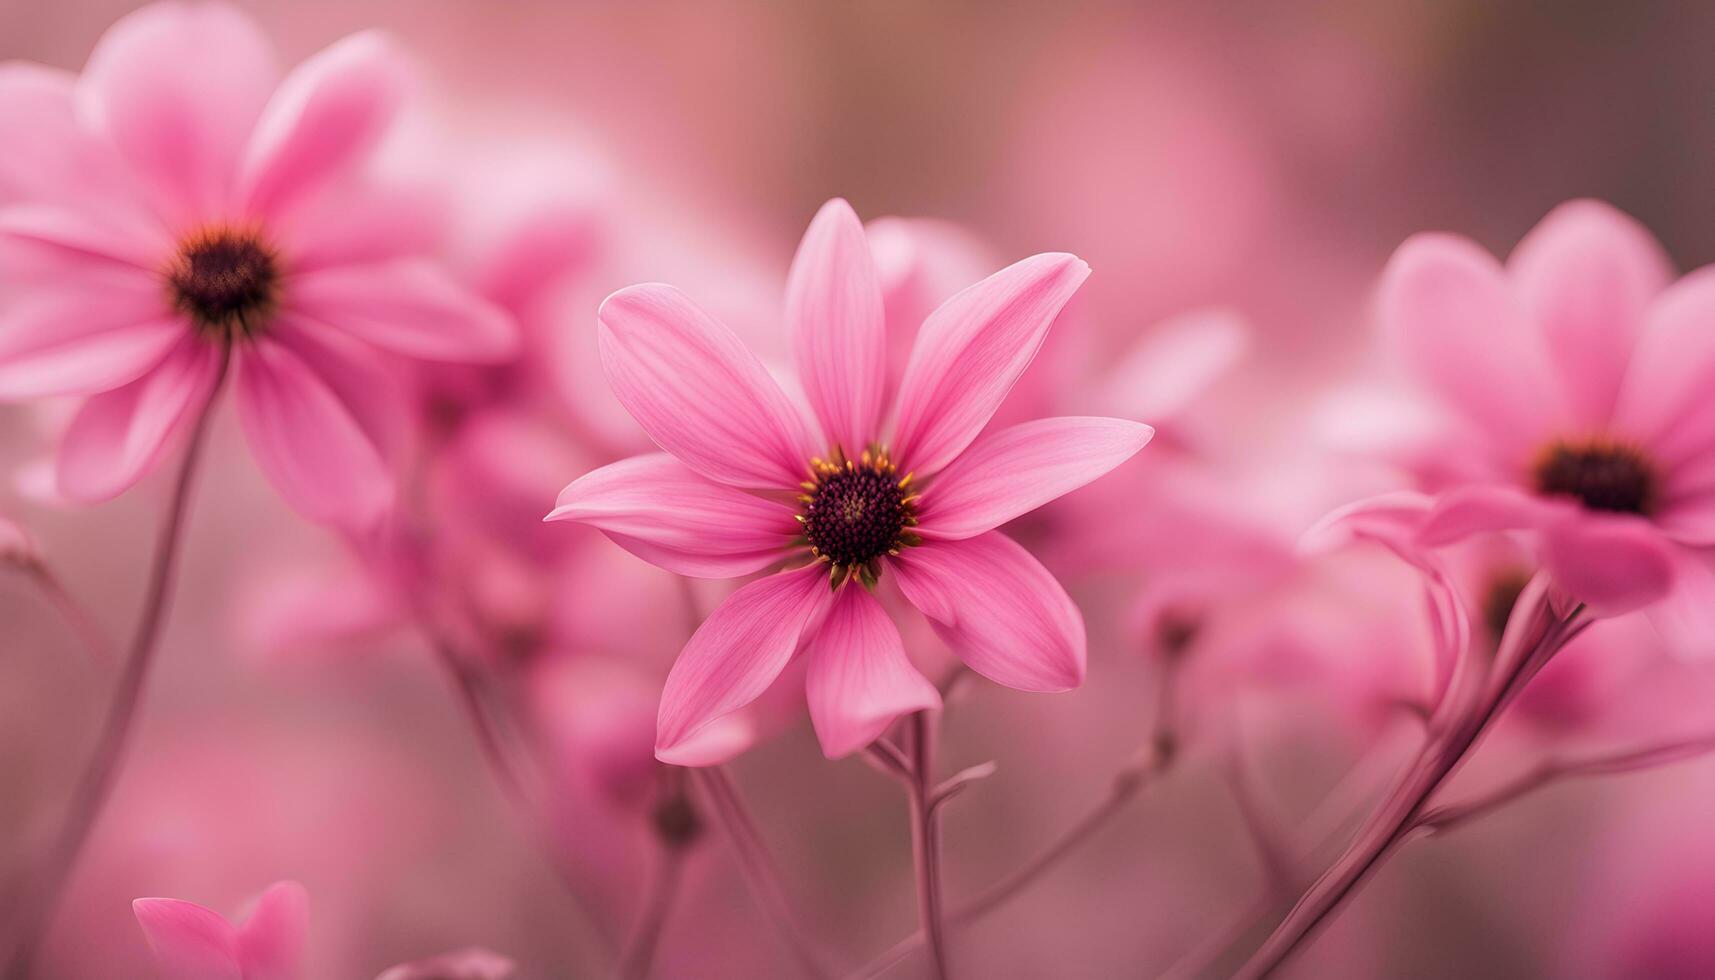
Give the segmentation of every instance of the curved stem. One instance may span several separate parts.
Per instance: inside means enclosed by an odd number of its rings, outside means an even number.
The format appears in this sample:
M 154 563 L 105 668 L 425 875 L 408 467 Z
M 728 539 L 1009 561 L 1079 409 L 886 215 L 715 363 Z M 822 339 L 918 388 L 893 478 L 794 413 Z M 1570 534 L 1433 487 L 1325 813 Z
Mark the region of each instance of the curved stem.
M 618 969 L 620 980 L 640 980 L 648 976 L 667 920 L 678 894 L 686 857 L 685 848 L 670 845 L 660 848 L 654 875 L 640 915 L 626 944 Z
M 66 884 L 116 782 L 170 605 L 173 582 L 194 478 L 206 439 L 214 405 L 224 382 L 231 350 L 223 348 L 215 384 L 198 412 L 171 491 L 168 508 L 159 531 L 147 581 L 141 616 L 131 637 L 119 679 L 91 758 L 78 780 L 66 818 L 48 854 L 31 901 L 21 911 L 12 931 L 14 944 L 6 975 L 9 980 L 25 980 L 30 974 L 35 955 Z

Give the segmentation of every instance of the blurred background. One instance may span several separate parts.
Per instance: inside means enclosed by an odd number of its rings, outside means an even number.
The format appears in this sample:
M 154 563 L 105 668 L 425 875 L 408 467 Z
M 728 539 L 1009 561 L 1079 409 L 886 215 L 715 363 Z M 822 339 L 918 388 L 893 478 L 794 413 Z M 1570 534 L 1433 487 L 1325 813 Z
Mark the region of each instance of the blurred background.
M 530 628 L 496 671 L 542 762 L 547 802 L 521 817 L 490 774 L 444 673 L 346 546 L 287 512 L 257 475 L 228 416 L 200 488 L 176 605 L 129 766 L 57 920 L 41 975 L 96 980 L 142 976 L 132 897 L 182 897 L 231 913 L 276 878 L 300 879 L 311 893 L 311 977 L 367 977 L 398 961 L 477 943 L 513 956 L 527 979 L 604 975 L 653 861 L 648 746 L 659 679 L 689 631 L 680 585 L 588 532 L 534 524 L 562 483 L 641 444 L 593 364 L 594 307 L 609 290 L 648 279 L 682 284 L 766 350 L 784 351 L 777 310 L 791 251 L 821 201 L 844 195 L 862 216 L 936 219 L 895 228 L 889 315 L 902 317 L 1016 258 L 1046 249 L 1078 252 L 1095 272 L 1017 397 L 1086 409 L 1113 383 L 1104 370 L 1154 338 L 1172 376 L 1174 324 L 1216 315 L 1239 336 L 1181 397 L 1155 407 L 1163 437 L 1119 473 L 1016 529 L 1070 586 L 1090 624 L 1090 679 L 1072 695 L 1030 696 L 971 682 L 948 701 L 945 770 L 995 759 L 1001 767 L 948 809 L 950 901 L 979 894 L 1102 800 L 1113 777 L 1149 739 L 1172 651 L 1160 650 L 1160 611 L 1192 600 L 1209 624 L 1175 682 L 1179 753 L 1169 770 L 1027 894 L 957 935 L 957 962 L 967 977 L 1083 977 L 1218 974 L 1270 913 L 1270 852 L 1298 855 L 1375 790 L 1411 733 L 1374 706 L 1421 681 L 1421 610 L 1414 580 L 1382 555 L 1348 554 L 1306 565 L 1291 543 L 1325 509 L 1390 484 L 1389 475 L 1330 446 L 1314 420 L 1375 365 L 1369 290 L 1394 246 L 1419 229 L 1458 230 L 1502 255 L 1557 202 L 1584 195 L 1608 200 L 1652 228 L 1683 270 L 1715 260 L 1715 133 L 1709 122 L 1715 6 L 1671 2 L 868 3 L 279 0 L 246 4 L 291 64 L 356 29 L 385 29 L 418 59 L 425 88 L 417 116 L 389 149 L 389 166 L 452 191 L 450 260 L 472 269 L 540 206 L 578 232 L 561 276 L 513 307 L 542 345 L 548 402 L 517 438 L 439 445 L 435 520 L 479 525 L 468 589 L 490 619 L 514 614 Z M 1409 848 L 1295 969 L 1303 976 L 1617 976 L 1715 973 L 1710 939 L 1682 917 L 1715 897 L 1715 762 L 1553 790 L 1468 829 Z M 857 969 L 916 928 L 904 803 L 892 783 L 857 760 L 826 763 L 799 708 L 784 707 L 775 735 L 729 767 L 778 857 L 794 908 L 839 974 Z M 16 869 L 52 829 L 103 706 L 109 676 L 22 581 L 0 577 L 0 862 Z M 50 406 L 0 410 L 0 512 L 28 526 L 60 573 L 114 636 L 128 630 L 163 491 L 158 477 L 111 505 L 72 511 L 41 498 L 39 471 L 65 413 Z M 658 976 L 798 976 L 713 828 L 698 840 L 657 961 Z M 1492 744 L 1497 770 L 1530 764 L 1577 738 L 1637 739 L 1642 727 L 1695 723 L 1704 678 L 1650 663 L 1619 681 L 1573 676 L 1538 726 L 1525 717 Z M 0 1 L 0 56 L 77 70 L 104 29 L 137 3 Z M 928 667 L 942 656 L 925 630 L 912 652 Z M 720 592 L 698 586 L 690 612 L 707 613 Z M 517 507 L 487 524 L 475 509 Z

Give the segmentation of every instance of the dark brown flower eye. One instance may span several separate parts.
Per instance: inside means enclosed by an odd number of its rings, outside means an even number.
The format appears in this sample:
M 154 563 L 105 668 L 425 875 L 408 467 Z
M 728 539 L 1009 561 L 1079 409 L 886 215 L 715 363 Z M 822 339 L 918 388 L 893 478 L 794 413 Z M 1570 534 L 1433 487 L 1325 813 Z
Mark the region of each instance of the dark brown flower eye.
M 1557 442 L 1550 446 L 1537 463 L 1534 473 L 1537 490 L 1546 495 L 1570 496 L 1592 510 L 1642 515 L 1650 513 L 1656 502 L 1657 481 L 1653 467 L 1641 451 L 1631 446 L 1604 439 L 1579 443 Z
M 264 327 L 275 306 L 279 279 L 277 264 L 272 252 L 254 233 L 222 227 L 186 239 L 167 274 L 176 307 L 193 318 L 200 327 L 226 337 L 254 333 Z

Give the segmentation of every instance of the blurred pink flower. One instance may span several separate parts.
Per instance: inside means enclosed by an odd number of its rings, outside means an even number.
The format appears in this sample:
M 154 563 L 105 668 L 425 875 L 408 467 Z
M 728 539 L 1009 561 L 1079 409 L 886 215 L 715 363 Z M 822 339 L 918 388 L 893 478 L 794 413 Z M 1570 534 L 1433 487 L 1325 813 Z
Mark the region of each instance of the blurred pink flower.
M 487 949 L 473 947 L 389 968 L 377 976 L 376 980 L 505 980 L 514 974 L 517 965 L 511 959 Z
M 992 529 L 1106 473 L 1144 446 L 1153 430 L 1135 422 L 1094 418 L 1046 419 L 983 434 L 983 430 L 1089 269 L 1073 255 L 1045 254 L 1023 260 L 952 297 L 925 321 L 899 387 L 891 452 L 882 443 L 887 357 L 882 295 L 863 227 L 844 200 L 825 204 L 805 235 L 789 277 L 786 306 L 812 422 L 733 333 L 669 286 L 643 285 L 619 291 L 604 303 L 599 317 L 603 365 L 617 397 L 668 454 L 635 457 L 592 472 L 565 488 L 550 518 L 592 524 L 640 557 L 685 575 L 721 578 L 747 575 L 796 557 L 817 559 L 745 585 L 714 611 L 685 647 L 668 678 L 658 718 L 656 750 L 663 762 L 694 765 L 707 762 L 705 742 L 721 739 L 719 722 L 767 691 L 801 647 L 809 650 L 806 686 L 812 720 L 827 756 L 840 757 L 869 744 L 898 715 L 939 705 L 938 692 L 907 659 L 897 628 L 868 589 L 846 587 L 854 577 L 872 589 L 889 568 L 902 593 L 973 670 L 1007 686 L 1030 691 L 1064 691 L 1082 682 L 1085 658 L 1083 618 L 1059 584 L 1027 551 Z
M 26 96 L 87 110 L 85 129 L 59 121 L 25 130 L 8 152 L 44 169 L 68 157 L 78 160 L 76 187 L 23 187 L 30 196 L 0 209 L 0 243 L 10 299 L 0 317 L 0 398 L 90 395 L 66 433 L 57 464 L 58 487 L 68 496 L 93 502 L 121 493 L 146 473 L 219 385 L 229 356 L 236 361 L 238 412 L 257 462 L 289 503 L 314 521 L 367 526 L 390 505 L 393 485 L 384 457 L 398 423 L 398 405 L 372 346 L 427 359 L 484 360 L 509 357 L 517 340 L 505 314 L 459 285 L 421 254 L 420 221 L 406 202 L 358 184 L 359 171 L 402 103 L 407 80 L 399 55 L 377 34 L 358 34 L 337 43 L 280 78 L 269 43 L 244 13 L 226 5 L 162 3 L 131 14 L 114 25 L 97 45 L 82 75 L 30 72 L 29 86 L 0 84 L 0 118 Z
M 149 944 L 160 976 L 172 980 L 294 980 L 302 976 L 303 946 L 307 929 L 308 897 L 302 885 L 291 881 L 278 882 L 268 888 L 236 925 L 208 908 L 187 901 L 163 898 L 143 898 L 133 901 L 133 910 Z

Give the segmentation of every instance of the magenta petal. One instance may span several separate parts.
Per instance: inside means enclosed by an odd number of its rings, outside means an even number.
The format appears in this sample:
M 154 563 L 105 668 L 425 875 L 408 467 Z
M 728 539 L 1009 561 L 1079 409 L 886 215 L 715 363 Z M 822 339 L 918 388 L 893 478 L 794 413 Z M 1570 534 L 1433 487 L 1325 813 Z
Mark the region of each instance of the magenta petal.
M 451 275 L 427 259 L 402 259 L 368 266 L 339 266 L 297 276 L 287 282 L 287 306 L 291 312 L 340 329 L 371 344 L 415 357 L 455 361 L 501 361 L 515 355 L 519 340 L 516 324 L 502 311 L 455 282 Z
M 938 541 L 907 549 L 889 564 L 905 597 L 930 620 L 937 633 L 970 668 L 997 683 L 1023 691 L 1059 692 L 1081 685 L 1086 665 L 1086 635 L 1082 615 L 1055 577 L 1022 547 L 998 532 L 990 533 L 958 541 Z
M 237 937 L 238 958 L 243 968 L 243 980 L 296 980 L 301 976 L 304 947 L 308 926 L 308 895 L 303 886 L 294 881 L 280 881 L 271 886 L 258 898 L 254 909 L 238 928 Z
M 900 385 L 895 458 L 923 477 L 947 465 L 974 440 L 1035 356 L 1055 318 L 1089 274 L 1089 267 L 1074 255 L 1049 253 L 1027 258 L 958 293 L 931 314 L 922 327 Z
M 564 488 L 547 520 L 573 520 L 598 528 L 641 557 L 679 574 L 715 578 L 734 578 L 757 572 L 785 558 L 790 540 L 800 532 L 790 507 L 704 478 L 668 454 L 652 454 L 623 460 L 590 472 Z
M 353 529 L 369 527 L 392 505 L 394 484 L 378 449 L 336 392 L 297 355 L 277 342 L 260 340 L 241 351 L 237 393 L 241 425 L 258 464 L 287 502 L 311 520 Z
M 939 707 L 942 701 L 936 688 L 917 670 L 906 655 L 898 629 L 876 599 L 864 589 L 850 584 L 838 594 L 823 624 L 808 645 L 809 664 L 806 679 L 806 693 L 811 719 L 826 757 L 838 759 L 870 744 L 899 716 L 915 711 Z
M 630 287 L 610 295 L 600 308 L 600 348 L 604 372 L 617 398 L 657 444 L 708 478 L 734 486 L 775 490 L 795 487 L 806 478 L 808 461 L 813 452 L 801 414 L 759 361 L 731 330 L 709 316 L 673 287 L 651 284 Z
M 1631 612 L 1655 602 L 1667 595 L 1675 585 L 1675 560 L 1671 547 L 1658 531 L 1644 521 L 1633 518 L 1586 514 L 1557 523 L 1543 532 L 1542 561 L 1560 588 L 1587 605 L 1595 616 L 1609 617 Z
M 286 77 L 261 115 L 243 164 L 241 184 L 249 213 L 270 218 L 302 194 L 346 173 L 364 158 L 390 125 L 403 99 L 409 76 L 401 57 L 383 35 L 372 31 L 349 36 L 303 62 Z
M 862 223 L 844 199 L 833 199 L 821 208 L 801 241 L 788 281 L 784 314 L 794 337 L 797 366 L 807 394 L 828 439 L 854 456 L 878 437 L 886 375 L 886 336 L 882 294 Z
M 1434 505 L 1418 531 L 1420 543 L 1429 547 L 1441 547 L 1480 533 L 1539 528 L 1577 513 L 1576 505 L 1568 502 L 1541 498 L 1514 487 L 1501 485 L 1472 485 L 1451 490 L 1436 497 Z
M 923 493 L 919 529 L 925 537 L 953 539 L 973 537 L 1007 522 L 1100 477 L 1134 455 L 1149 441 L 1154 431 L 1150 426 L 1118 419 L 1069 417 L 1031 421 L 982 436 L 941 472 Z
M 158 975 L 175 980 L 245 980 L 239 961 L 236 931 L 224 918 L 205 907 L 181 900 L 158 898 L 144 898 L 133 901 L 133 911 L 151 949 Z
M 1638 338 L 1615 412 L 1615 429 L 1649 448 L 1669 473 L 1670 484 L 1677 476 L 1675 468 L 1715 455 L 1715 399 L 1708 394 L 1715 389 L 1715 314 L 1715 268 L 1705 268 L 1688 274 L 1661 294 L 1649 313 L 1647 326 Z
M 108 499 L 128 489 L 152 469 L 176 432 L 208 402 L 219 370 L 219 351 L 199 338 L 182 338 L 178 347 L 155 368 L 131 384 L 89 398 L 81 408 L 63 438 L 57 459 L 56 480 L 61 495 L 89 503 Z
M 697 760 L 682 758 L 675 750 L 705 727 L 762 696 L 798 650 L 806 629 L 829 602 L 828 574 L 822 565 L 814 564 L 803 568 L 782 572 L 746 585 L 725 600 L 696 631 L 672 667 L 664 688 L 657 721 L 656 757 L 665 763 L 695 765 Z

